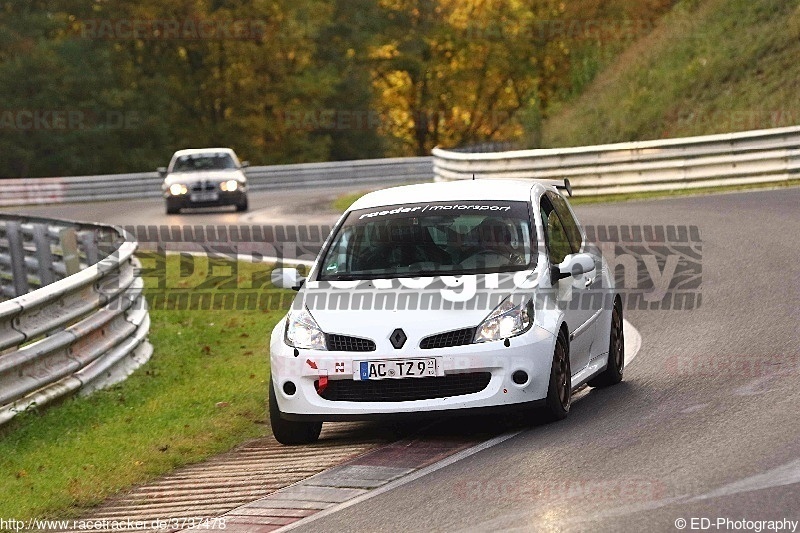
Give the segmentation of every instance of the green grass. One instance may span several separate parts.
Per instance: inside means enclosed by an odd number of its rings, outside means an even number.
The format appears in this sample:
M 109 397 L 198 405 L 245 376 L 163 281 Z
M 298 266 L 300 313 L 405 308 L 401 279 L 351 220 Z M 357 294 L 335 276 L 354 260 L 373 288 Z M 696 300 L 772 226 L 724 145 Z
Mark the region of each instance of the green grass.
M 356 193 L 350 193 L 342 195 L 334 199 L 331 203 L 332 209 L 338 212 L 343 212 L 349 208 L 353 203 L 367 192 L 358 192 Z
M 574 146 L 730 132 L 800 124 L 800 103 L 797 84 L 800 72 L 800 5 L 782 0 L 682 0 L 661 19 L 653 32 L 632 45 L 594 79 L 576 99 L 559 106 L 543 125 L 544 146 Z
M 339 213 L 346 211 L 350 206 L 354 202 L 366 194 L 373 191 L 380 190 L 387 187 L 374 188 L 369 188 L 356 192 L 347 193 L 337 197 L 330 202 L 331 209 Z M 423 183 L 428 183 L 425 181 L 409 181 L 394 185 L 390 187 L 398 187 Z
M 0 429 L 0 517 L 22 519 L 33 517 L 67 517 L 76 515 L 118 491 L 152 479 L 178 467 L 201 460 L 250 439 L 269 434 L 266 409 L 268 370 L 268 346 L 271 330 L 284 311 L 278 310 L 194 310 L 168 311 L 151 309 L 151 341 L 155 349 L 151 360 L 124 382 L 85 398 L 74 397 L 38 412 L 23 414 Z M 158 269 L 169 264 L 166 288 L 199 292 L 210 266 L 195 262 L 195 272 L 187 275 L 187 259 L 169 255 L 167 262 L 144 258 L 145 268 Z M 226 270 L 239 287 L 257 287 L 267 277 L 270 266 L 215 261 L 210 267 L 218 276 Z M 152 270 L 146 284 L 150 300 L 161 291 Z M 210 284 L 219 287 L 223 282 L 217 279 Z
M 634 200 L 666 198 L 682 196 L 694 196 L 698 195 L 761 189 L 769 189 L 800 186 L 800 178 L 781 182 L 757 184 L 748 184 L 717 187 L 706 187 L 691 189 L 679 189 L 664 191 L 656 191 L 633 193 L 599 195 L 593 196 L 576 196 L 569 199 L 572 205 L 619 202 Z M 332 203 L 333 208 L 342 211 L 346 210 L 354 201 L 361 197 L 364 193 L 356 193 L 343 195 L 335 199 Z
M 800 179 L 772 183 L 750 184 L 735 185 L 718 187 L 706 187 L 690 189 L 679 189 L 664 191 L 655 191 L 609 195 L 583 196 L 577 196 L 570 199 L 570 203 L 574 205 L 601 203 L 620 202 L 634 200 L 654 199 L 689 196 L 694 196 L 710 194 L 765 189 L 773 189 L 800 186 Z

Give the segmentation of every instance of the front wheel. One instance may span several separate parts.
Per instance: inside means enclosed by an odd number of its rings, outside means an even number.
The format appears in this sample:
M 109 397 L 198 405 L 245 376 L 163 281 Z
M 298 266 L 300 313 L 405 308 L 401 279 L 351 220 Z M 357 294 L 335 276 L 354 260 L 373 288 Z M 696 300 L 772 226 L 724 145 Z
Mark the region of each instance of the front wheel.
M 624 362 L 624 335 L 621 306 L 615 304 L 612 313 L 612 318 L 610 332 L 608 360 L 606 369 L 600 374 L 588 382 L 589 386 L 597 388 L 610 386 L 621 382 L 623 378 Z
M 322 422 L 302 422 L 283 419 L 276 400 L 276 396 L 272 380 L 270 378 L 269 391 L 269 408 L 270 422 L 273 435 L 278 442 L 285 445 L 290 445 L 309 444 L 317 441 L 321 432 Z
M 244 198 L 240 203 L 236 204 L 236 211 L 239 212 L 244 212 L 248 210 L 248 201 L 247 197 L 244 197 Z
M 551 370 L 548 391 L 542 415 L 545 421 L 550 422 L 565 419 L 569 412 L 571 403 L 571 369 L 569 357 L 569 347 L 563 330 L 558 336 L 555 345 Z

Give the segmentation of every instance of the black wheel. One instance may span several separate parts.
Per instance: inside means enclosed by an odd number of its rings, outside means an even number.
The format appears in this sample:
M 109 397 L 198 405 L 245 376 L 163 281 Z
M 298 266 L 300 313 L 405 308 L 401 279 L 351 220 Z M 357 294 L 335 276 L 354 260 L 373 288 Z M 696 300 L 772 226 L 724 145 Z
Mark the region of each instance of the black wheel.
M 622 316 L 622 310 L 618 303 L 615 303 L 612 313 L 607 367 L 603 372 L 588 382 L 589 385 L 596 388 L 605 387 L 616 384 L 622 381 L 623 377 L 624 363 L 624 336 Z
M 287 420 L 281 417 L 281 413 L 278 407 L 273 384 L 270 378 L 269 391 L 269 408 L 270 422 L 273 435 L 278 442 L 285 445 L 295 445 L 312 443 L 318 440 L 322 426 L 322 422 L 300 422 Z
M 548 392 L 542 414 L 545 421 L 553 421 L 562 420 L 568 415 L 571 403 L 571 369 L 569 357 L 569 347 L 565 336 L 562 330 L 559 334 L 555 345 L 549 383 Z
M 248 210 L 248 201 L 246 197 L 241 201 L 241 202 L 236 205 L 236 211 L 239 212 L 243 212 Z
M 180 210 L 180 208 L 169 204 L 168 202 L 166 205 L 166 214 L 169 215 L 178 214 Z

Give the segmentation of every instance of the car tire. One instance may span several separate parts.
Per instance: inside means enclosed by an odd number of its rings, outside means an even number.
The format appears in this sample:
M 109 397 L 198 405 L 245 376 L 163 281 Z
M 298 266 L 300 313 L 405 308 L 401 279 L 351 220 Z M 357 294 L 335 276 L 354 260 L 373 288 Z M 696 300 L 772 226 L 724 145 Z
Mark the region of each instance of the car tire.
M 623 378 L 624 364 L 624 334 L 622 310 L 619 302 L 615 302 L 612 312 L 612 316 L 609 339 L 609 348 L 607 366 L 605 370 L 595 377 L 588 381 L 588 385 L 592 387 L 598 388 L 610 386 L 621 382 Z
M 547 396 L 541 413 L 543 421 L 550 422 L 561 420 L 567 417 L 570 409 L 572 389 L 571 384 L 571 369 L 569 355 L 569 346 L 564 332 L 560 331 L 555 343 Z
M 292 445 L 309 444 L 317 441 L 321 432 L 322 422 L 310 422 L 292 421 L 282 418 L 276 399 L 276 396 L 272 380 L 270 378 L 269 391 L 269 413 L 271 426 L 273 435 L 278 442 L 285 445 Z
M 239 212 L 244 212 L 248 210 L 248 199 L 245 197 L 240 203 L 236 204 L 236 211 Z
M 169 215 L 177 214 L 180 212 L 180 208 L 176 206 L 171 206 L 168 202 L 166 205 L 166 214 Z

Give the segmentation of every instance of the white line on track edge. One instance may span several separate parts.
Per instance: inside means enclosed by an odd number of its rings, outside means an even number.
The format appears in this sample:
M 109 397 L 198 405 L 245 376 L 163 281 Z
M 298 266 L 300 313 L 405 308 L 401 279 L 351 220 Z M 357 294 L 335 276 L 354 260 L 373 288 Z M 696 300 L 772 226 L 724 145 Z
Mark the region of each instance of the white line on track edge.
M 642 337 L 636 328 L 629 322 L 623 319 L 623 332 L 625 343 L 625 352 L 624 363 L 625 367 L 629 366 L 640 350 L 642 342 Z
M 337 512 L 404 485 L 484 450 L 490 448 L 516 436 L 525 430 L 517 430 L 497 436 L 446 458 L 440 461 L 386 484 L 367 493 L 326 509 L 278 529 L 275 533 L 281 533 L 310 523 L 316 520 Z

